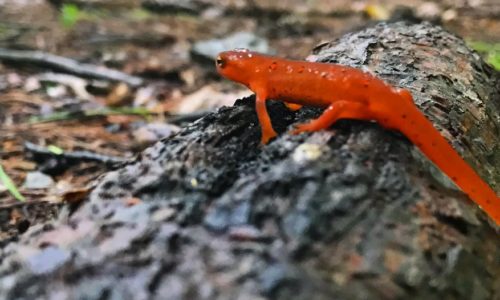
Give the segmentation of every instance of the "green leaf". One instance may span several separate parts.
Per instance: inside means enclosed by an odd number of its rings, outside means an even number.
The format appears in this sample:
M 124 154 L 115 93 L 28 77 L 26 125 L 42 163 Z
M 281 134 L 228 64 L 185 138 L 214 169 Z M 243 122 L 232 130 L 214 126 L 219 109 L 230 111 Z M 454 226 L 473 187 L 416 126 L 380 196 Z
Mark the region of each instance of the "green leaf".
M 130 18 L 136 21 L 142 21 L 147 19 L 151 17 L 151 12 L 150 14 L 147 10 L 140 8 L 136 8 L 138 9 L 132 9 L 128 14 Z
M 0 166 L 0 181 L 15 198 L 20 201 L 25 201 L 25 200 L 24 196 L 20 193 L 15 185 L 8 175 L 5 173 L 1 165 Z
M 47 150 L 57 155 L 60 155 L 64 153 L 64 150 L 61 148 L 54 145 L 49 145 L 47 148 Z
M 80 19 L 81 15 L 80 11 L 77 5 L 73 4 L 64 4 L 61 9 L 61 21 L 64 27 L 69 28 L 70 28 Z

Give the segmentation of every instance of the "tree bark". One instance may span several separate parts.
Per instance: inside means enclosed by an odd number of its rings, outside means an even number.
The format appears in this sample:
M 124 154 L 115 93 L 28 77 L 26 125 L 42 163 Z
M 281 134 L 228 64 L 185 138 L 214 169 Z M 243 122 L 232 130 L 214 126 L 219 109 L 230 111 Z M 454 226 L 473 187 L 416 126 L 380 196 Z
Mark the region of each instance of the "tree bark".
M 269 102 L 270 115 L 280 137 L 264 147 L 259 145 L 260 129 L 254 109 L 254 98 L 237 100 L 233 107 L 225 107 L 191 124 L 174 137 L 159 142 L 119 169 L 109 173 L 99 180 L 88 201 L 68 218 L 63 216 L 53 224 L 32 228 L 16 243 L 11 243 L 3 250 L 0 271 L 0 295 L 5 299 L 222 299 L 500 299 L 500 242 L 498 230 L 469 199 L 456 189 L 399 133 L 388 131 L 373 123 L 347 120 L 340 121 L 330 130 L 294 136 L 285 133 L 292 125 L 318 115 L 321 111 L 310 107 L 292 113 L 279 102 Z M 458 38 L 440 28 L 426 23 L 414 25 L 395 23 L 377 25 L 317 47 L 308 59 L 367 68 L 394 85 L 410 89 L 418 105 L 473 167 L 498 191 L 500 184 L 500 77 Z M 129 207 L 125 203 L 132 197 L 142 199 L 141 203 Z

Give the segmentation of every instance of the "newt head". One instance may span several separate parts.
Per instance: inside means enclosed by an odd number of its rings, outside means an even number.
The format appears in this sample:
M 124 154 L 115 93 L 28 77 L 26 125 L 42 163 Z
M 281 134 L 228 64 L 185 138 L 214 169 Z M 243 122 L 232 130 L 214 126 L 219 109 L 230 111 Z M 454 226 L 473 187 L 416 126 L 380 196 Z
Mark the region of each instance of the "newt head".
M 258 60 L 262 55 L 258 53 L 251 51 L 247 49 L 233 49 L 235 50 L 220 52 L 216 59 L 216 66 L 218 73 L 225 77 L 229 79 L 243 84 L 248 86 L 252 75 L 256 69 Z

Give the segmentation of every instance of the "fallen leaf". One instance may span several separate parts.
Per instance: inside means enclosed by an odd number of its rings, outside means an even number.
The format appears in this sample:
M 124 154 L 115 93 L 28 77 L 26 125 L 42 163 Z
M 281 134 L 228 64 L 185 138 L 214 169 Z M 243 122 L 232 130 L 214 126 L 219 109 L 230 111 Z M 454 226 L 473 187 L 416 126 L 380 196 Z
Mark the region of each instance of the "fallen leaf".
M 212 86 L 208 85 L 189 95 L 183 97 L 175 103 L 172 103 L 171 110 L 172 113 L 181 114 L 187 114 L 199 111 L 204 111 L 209 110 L 226 105 L 228 106 L 232 106 L 235 100 L 249 95 L 248 90 L 243 90 L 232 93 L 224 93 L 217 90 Z

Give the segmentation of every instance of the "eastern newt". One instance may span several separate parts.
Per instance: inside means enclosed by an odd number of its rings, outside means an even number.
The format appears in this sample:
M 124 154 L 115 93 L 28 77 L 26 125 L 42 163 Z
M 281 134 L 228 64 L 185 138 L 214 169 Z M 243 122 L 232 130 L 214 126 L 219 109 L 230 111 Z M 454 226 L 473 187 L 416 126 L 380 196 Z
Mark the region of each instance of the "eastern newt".
M 217 71 L 223 76 L 246 86 L 256 94 L 256 110 L 262 133 L 261 142 L 265 144 L 276 135 L 266 108 L 266 99 L 279 99 L 292 108 L 297 110 L 302 104 L 327 108 L 318 118 L 296 126 L 292 133 L 296 134 L 309 131 L 316 131 L 328 128 L 339 119 L 353 119 L 375 121 L 385 128 L 400 131 L 432 161 L 459 187 L 491 217 L 500 226 L 500 199 L 489 185 L 469 166 L 418 108 L 414 103 L 411 93 L 407 90 L 393 87 L 373 75 L 358 69 L 346 66 L 333 64 L 290 60 L 265 55 L 243 49 L 219 53 L 216 62 Z

